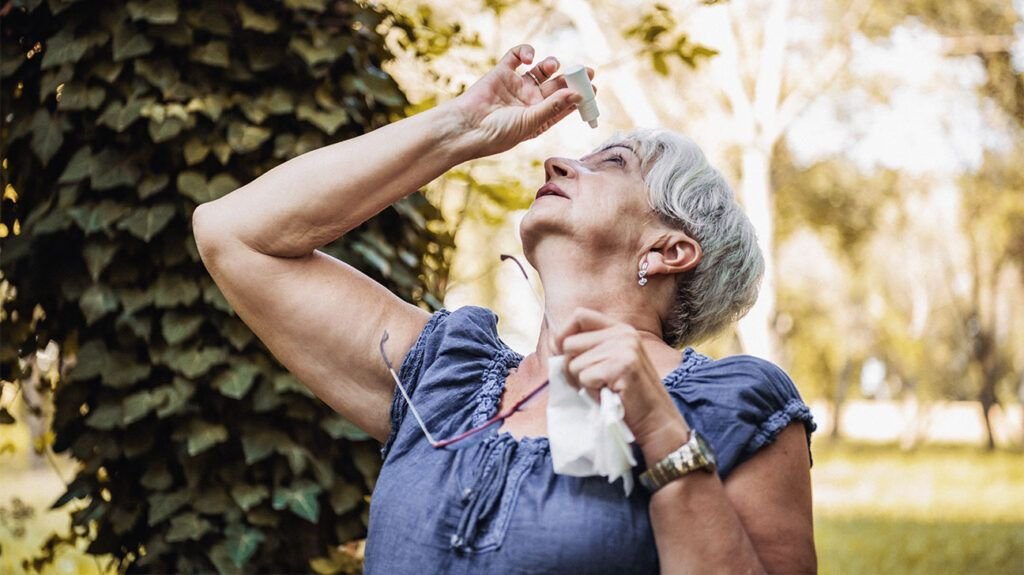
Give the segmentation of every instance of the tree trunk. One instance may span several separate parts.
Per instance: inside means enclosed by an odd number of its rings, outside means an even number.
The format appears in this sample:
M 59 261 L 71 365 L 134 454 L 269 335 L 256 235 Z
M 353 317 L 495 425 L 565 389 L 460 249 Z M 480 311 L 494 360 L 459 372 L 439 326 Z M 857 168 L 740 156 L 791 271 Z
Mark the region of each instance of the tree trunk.
M 833 423 L 830 435 L 831 440 L 837 440 L 841 439 L 841 417 L 842 409 L 849 384 L 850 375 L 853 368 L 853 363 L 847 357 L 836 381 L 836 388 L 833 400 L 832 409 L 832 418 Z
M 776 303 L 775 267 L 773 243 L 774 227 L 770 178 L 770 149 L 765 149 L 755 144 L 750 144 L 744 149 L 742 159 L 742 179 L 740 187 L 740 196 L 746 211 L 755 229 L 765 264 L 764 277 L 757 302 L 743 319 L 739 321 L 738 333 L 744 352 L 776 362 L 778 358 L 776 336 L 773 326 Z

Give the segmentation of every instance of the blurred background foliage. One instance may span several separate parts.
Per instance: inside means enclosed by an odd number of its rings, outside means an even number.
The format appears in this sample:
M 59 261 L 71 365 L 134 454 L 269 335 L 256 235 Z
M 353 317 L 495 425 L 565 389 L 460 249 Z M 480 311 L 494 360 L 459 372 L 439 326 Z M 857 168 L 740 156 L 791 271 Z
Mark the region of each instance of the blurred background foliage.
M 887 421 L 842 421 L 850 403 L 897 401 L 910 431 L 888 446 L 816 441 L 814 471 L 816 530 L 823 573 L 1013 573 L 1024 559 L 1024 515 L 1013 502 L 1024 497 L 1019 439 L 998 442 L 989 415 L 1019 408 L 1024 394 L 1024 56 L 1020 0 L 741 0 L 684 3 L 584 0 L 211 1 L 139 0 L 117 3 L 11 0 L 0 6 L 2 138 L 0 433 L 0 458 L 31 449 L 52 460 L 67 482 L 58 501 L 73 527 L 51 538 L 27 567 L 45 572 L 126 571 L 359 571 L 367 504 L 380 456 L 362 434 L 303 391 L 230 310 L 199 262 L 188 226 L 193 209 L 306 150 L 359 134 L 452 97 L 489 69 L 511 45 L 527 41 L 566 64 L 582 61 L 596 68 L 604 131 L 659 124 L 692 135 L 727 175 L 752 216 L 773 269 L 757 309 L 740 328 L 700 346 L 709 355 L 759 352 L 787 368 L 835 440 L 859 425 L 878 427 Z M 463 164 L 326 250 L 427 309 L 473 303 L 498 310 L 504 339 L 525 352 L 535 341 L 539 315 L 519 276 L 502 268 L 498 253 L 518 253 L 515 227 L 543 179 L 542 157 L 585 154 L 596 136 L 571 120 L 503 155 Z M 929 407 L 971 401 L 983 420 L 982 449 L 926 445 Z M 962 138 L 956 123 L 973 113 L 998 143 L 978 145 L 937 168 L 917 169 L 906 158 L 935 152 L 934 141 Z M 863 146 L 881 147 L 919 128 L 899 99 L 925 100 L 928 93 L 953 94 L 929 121 L 939 127 L 883 160 L 864 161 Z M 0 507 L 1 552 L 47 512 L 13 499 Z M 907 33 L 934 43 L 931 59 L 900 68 L 864 64 L 866 50 L 896 60 Z M 841 124 L 840 144 L 808 154 L 806 141 L 833 128 Z M 882 141 L 862 117 L 892 112 Z M 87 548 L 100 564 L 71 561 L 62 550 Z

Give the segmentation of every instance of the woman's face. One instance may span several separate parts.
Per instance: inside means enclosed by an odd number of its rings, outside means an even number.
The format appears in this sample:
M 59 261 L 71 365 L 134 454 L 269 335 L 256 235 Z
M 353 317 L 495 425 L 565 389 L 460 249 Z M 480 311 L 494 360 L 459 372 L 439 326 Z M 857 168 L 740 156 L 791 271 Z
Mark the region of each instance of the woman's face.
M 634 143 L 628 142 L 603 146 L 597 151 L 576 160 L 558 157 L 548 158 L 545 163 L 545 185 L 538 190 L 537 196 L 522 222 L 520 232 L 527 255 L 543 240 L 550 237 L 570 237 L 575 248 L 602 256 L 625 252 L 632 253 L 639 247 L 641 232 L 657 218 L 650 206 L 640 166 L 640 160 L 633 150 Z

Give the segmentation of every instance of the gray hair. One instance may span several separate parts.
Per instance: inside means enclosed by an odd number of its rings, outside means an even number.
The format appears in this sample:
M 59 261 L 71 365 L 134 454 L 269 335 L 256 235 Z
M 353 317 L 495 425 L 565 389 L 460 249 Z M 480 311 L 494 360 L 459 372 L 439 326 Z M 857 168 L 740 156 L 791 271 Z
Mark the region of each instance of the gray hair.
M 752 224 L 734 197 L 732 190 L 719 171 L 710 165 L 701 149 L 688 137 L 663 129 L 637 129 L 624 133 L 617 133 L 601 146 L 631 143 L 639 158 L 651 206 L 668 227 L 681 230 L 699 243 L 703 253 L 701 261 L 692 269 L 678 275 L 676 294 L 668 316 L 662 319 L 663 340 L 674 347 L 693 344 L 711 337 L 743 316 L 755 304 L 764 270 L 764 262 Z

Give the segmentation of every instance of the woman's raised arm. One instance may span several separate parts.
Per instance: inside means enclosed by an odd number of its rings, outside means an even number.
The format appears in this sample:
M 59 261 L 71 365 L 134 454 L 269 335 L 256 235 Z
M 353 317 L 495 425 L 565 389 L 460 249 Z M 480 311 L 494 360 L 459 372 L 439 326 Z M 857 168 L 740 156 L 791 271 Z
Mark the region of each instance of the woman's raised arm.
M 307 152 L 271 170 L 233 192 L 195 209 L 192 228 L 205 266 L 239 316 L 267 346 L 278 360 L 323 400 L 374 437 L 383 441 L 389 431 L 388 409 L 394 388 L 377 349 L 382 329 L 389 329 L 388 353 L 393 358 L 404 358 L 429 316 L 352 267 L 318 250 L 462 161 L 499 152 L 540 133 L 571 112 L 575 97 L 560 79 L 539 85 L 515 72 L 518 65 L 531 63 L 534 50 L 525 44 L 510 51 L 495 68 L 455 100 L 352 139 Z M 533 72 L 544 79 L 555 72 L 558 63 L 546 59 Z

